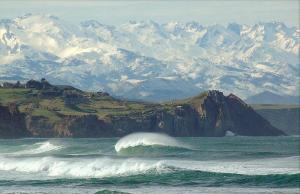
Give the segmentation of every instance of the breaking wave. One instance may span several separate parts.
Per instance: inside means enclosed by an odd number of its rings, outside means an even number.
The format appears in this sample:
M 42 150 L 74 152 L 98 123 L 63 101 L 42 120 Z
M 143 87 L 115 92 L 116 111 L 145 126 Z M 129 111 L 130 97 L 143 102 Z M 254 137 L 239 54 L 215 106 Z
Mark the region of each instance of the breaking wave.
M 232 171 L 234 166 L 227 166 L 227 164 L 217 165 L 213 168 L 206 166 L 204 162 L 199 164 L 202 168 L 197 169 L 193 167 L 197 164 L 197 161 L 187 161 L 189 165 L 180 166 L 182 162 L 177 161 L 157 161 L 153 160 L 127 159 L 104 158 L 75 160 L 49 157 L 35 158 L 36 157 L 21 160 L 9 158 L 0 158 L 0 171 L 15 171 L 29 176 L 34 174 L 34 177 L 42 177 L 34 180 L 27 183 L 21 180 L 17 181 L 10 181 L 6 179 L 0 179 L 0 185 L 33 184 L 71 184 L 80 182 L 81 185 L 113 184 L 117 185 L 136 184 L 149 184 L 180 185 L 194 185 L 215 186 L 238 185 L 254 186 L 289 187 L 298 187 L 300 175 L 299 171 L 281 172 L 275 169 L 264 172 L 255 171 L 256 165 L 243 167 L 236 171 Z M 248 168 L 254 168 L 247 173 Z
M 299 174 L 300 172 L 297 163 L 300 158 L 296 157 L 279 158 L 270 160 L 255 160 L 246 162 L 214 161 L 173 160 L 160 160 L 150 159 L 128 158 L 113 158 L 109 157 L 89 158 L 80 158 L 76 159 L 72 158 L 42 157 L 31 157 L 22 159 L 18 158 L 14 158 L 0 157 L 0 171 L 10 171 L 32 173 L 47 175 L 48 177 L 85 178 L 99 178 L 104 177 L 127 176 L 140 174 L 155 173 L 159 174 L 164 173 L 183 171 L 198 171 L 210 173 L 230 174 L 249 175 L 249 176 L 260 175 Z M 284 164 L 286 168 L 280 167 Z
M 146 173 L 150 171 L 159 173 L 163 172 L 168 171 L 169 168 L 164 165 L 163 162 L 157 161 L 156 162 L 144 160 L 134 159 L 118 159 L 105 157 L 93 159 L 84 159 L 82 158 L 77 160 L 65 158 L 45 157 L 35 157 L 23 159 L 21 160 L 17 158 L 8 158 L 2 157 L 0 160 L 0 171 L 12 171 L 28 173 L 45 174 L 49 177 L 58 177 L 77 178 L 75 177 L 93 178 L 119 176 L 126 176 L 130 175 Z
M 161 153 L 162 154 L 169 152 L 181 150 L 190 150 L 190 147 L 165 134 L 153 133 L 134 133 L 121 138 L 115 145 L 115 149 L 117 153 L 124 154 L 157 154 Z
M 48 141 L 44 142 L 42 142 L 36 143 L 32 145 L 29 146 L 31 147 L 26 147 L 26 149 L 12 153 L 10 154 L 13 155 L 28 155 L 39 154 L 48 152 L 55 151 L 59 150 L 63 148 L 64 147 L 60 145 L 56 145 Z

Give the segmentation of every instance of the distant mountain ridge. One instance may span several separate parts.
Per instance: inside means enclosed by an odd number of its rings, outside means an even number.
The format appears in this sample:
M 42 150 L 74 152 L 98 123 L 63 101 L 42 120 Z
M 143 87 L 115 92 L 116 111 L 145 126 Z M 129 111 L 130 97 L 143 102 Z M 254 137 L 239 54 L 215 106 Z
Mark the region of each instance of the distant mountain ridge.
M 281 95 L 277 94 L 267 91 L 260 93 L 250 97 L 246 99 L 246 102 L 252 104 L 300 104 L 300 96 Z
M 290 135 L 300 135 L 300 104 L 288 104 L 290 105 L 284 104 L 252 104 L 251 107 L 258 113 L 266 119 L 275 127 L 281 130 L 287 134 Z
M 105 90 L 113 95 L 131 99 L 139 99 L 151 101 L 164 101 L 183 98 L 210 89 L 218 89 L 228 93 L 233 92 L 245 99 L 251 94 L 268 90 L 276 94 L 299 95 L 299 38 L 300 29 L 293 27 L 289 27 L 280 22 L 260 23 L 253 25 L 244 25 L 233 23 L 226 26 L 218 25 L 204 26 L 197 22 L 182 23 L 174 22 L 160 24 L 153 21 L 129 22 L 119 26 L 106 25 L 94 20 L 85 21 L 78 25 L 71 24 L 55 16 L 49 15 L 36 15 L 29 14 L 13 19 L 0 20 L 0 81 L 38 79 L 45 77 L 53 83 L 71 85 L 84 90 Z

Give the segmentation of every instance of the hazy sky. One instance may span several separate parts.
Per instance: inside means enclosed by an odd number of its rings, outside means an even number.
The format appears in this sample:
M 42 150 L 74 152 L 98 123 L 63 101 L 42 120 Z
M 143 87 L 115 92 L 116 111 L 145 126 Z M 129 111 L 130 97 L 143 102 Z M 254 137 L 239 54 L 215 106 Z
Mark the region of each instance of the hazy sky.
M 0 0 L 0 18 L 11 18 L 23 15 L 27 13 L 33 13 L 52 14 L 71 22 L 76 23 L 89 19 L 95 19 L 106 24 L 119 24 L 124 23 L 130 20 L 153 20 L 161 23 L 169 21 L 179 21 L 183 22 L 190 21 L 197 21 L 205 25 L 216 24 L 214 23 L 226 24 L 230 22 L 235 22 L 249 24 L 260 22 L 276 21 L 280 21 L 292 26 L 299 26 L 299 0 L 208 0 L 183 1 L 177 0 L 173 1 L 167 0 L 155 0 L 151 1 L 133 0 L 129 1 L 113 0 L 108 1 L 94 0 L 63 0 L 59 1 L 41 0 Z

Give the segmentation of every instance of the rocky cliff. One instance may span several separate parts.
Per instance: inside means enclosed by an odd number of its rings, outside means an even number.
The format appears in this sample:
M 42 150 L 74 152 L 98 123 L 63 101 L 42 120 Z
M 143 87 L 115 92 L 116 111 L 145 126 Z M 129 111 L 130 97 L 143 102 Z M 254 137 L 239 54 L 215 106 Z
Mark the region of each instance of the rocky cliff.
M 14 98 L 15 103 L 6 103 L 6 105 L 0 106 L 0 137 L 23 137 L 27 136 L 40 137 L 105 137 L 122 136 L 134 132 L 146 131 L 151 132 L 161 132 L 169 134 L 173 136 L 225 136 L 228 132 L 232 134 L 250 136 L 267 136 L 284 135 L 284 133 L 273 126 L 239 98 L 232 94 L 225 96 L 222 92 L 216 91 L 209 91 L 195 97 L 183 100 L 157 104 L 137 102 L 123 101 L 115 99 L 107 95 L 100 95 L 97 93 L 86 93 L 76 89 L 68 88 L 67 90 L 57 87 L 49 85 L 49 89 L 39 88 L 5 90 L 5 96 L 11 93 Z M 0 91 L 0 99 L 5 102 L 1 96 L 1 88 Z M 11 101 L 11 98 L 6 98 L 6 101 Z M 56 91 L 54 96 L 52 91 Z
M 9 104 L 8 106 L 4 106 L 0 105 L 0 137 L 3 138 L 11 138 L 26 137 L 30 135 L 26 127 L 26 124 L 24 114 L 20 113 L 16 105 L 17 104 Z
M 224 96 L 222 92 L 216 91 L 210 91 L 206 93 L 194 98 L 184 101 L 180 101 L 169 104 L 165 104 L 160 108 L 148 113 L 140 113 L 131 117 L 120 117 L 112 118 L 109 124 L 113 129 L 113 131 L 117 131 L 121 133 L 128 133 L 136 131 L 144 131 L 163 132 L 175 136 L 225 136 L 228 131 L 236 135 L 253 136 L 264 136 L 283 135 L 284 133 L 274 127 L 260 115 L 256 113 L 253 109 L 236 96 L 232 94 L 228 96 Z

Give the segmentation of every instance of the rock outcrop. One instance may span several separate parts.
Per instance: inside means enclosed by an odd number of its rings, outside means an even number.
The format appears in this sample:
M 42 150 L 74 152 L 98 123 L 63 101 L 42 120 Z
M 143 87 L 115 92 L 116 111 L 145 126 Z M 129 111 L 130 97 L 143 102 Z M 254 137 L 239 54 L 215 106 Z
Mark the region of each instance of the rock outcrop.
M 228 96 L 224 96 L 222 92 L 216 91 L 209 91 L 207 94 L 198 98 L 196 97 L 192 99 L 185 104 L 173 106 L 173 109 L 169 111 L 162 109 L 155 110 L 149 113 L 140 113 L 130 117 L 126 116 L 120 117 L 112 117 L 107 125 L 112 127 L 112 131 L 118 131 L 117 135 L 122 135 L 137 131 L 163 132 L 175 136 L 224 136 L 229 131 L 237 135 L 250 136 L 269 136 L 284 135 L 284 133 L 274 127 L 266 120 L 258 114 L 249 106 L 236 96 L 232 94 Z
M 258 114 L 249 106 L 236 96 L 232 94 L 224 96 L 222 92 L 216 91 L 209 91 L 201 104 L 195 107 L 197 110 L 201 119 L 201 127 L 204 131 L 203 136 L 224 136 L 228 130 L 229 131 L 237 135 L 252 136 L 262 136 L 283 135 L 284 133 L 274 127 L 266 120 Z

